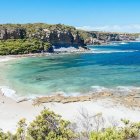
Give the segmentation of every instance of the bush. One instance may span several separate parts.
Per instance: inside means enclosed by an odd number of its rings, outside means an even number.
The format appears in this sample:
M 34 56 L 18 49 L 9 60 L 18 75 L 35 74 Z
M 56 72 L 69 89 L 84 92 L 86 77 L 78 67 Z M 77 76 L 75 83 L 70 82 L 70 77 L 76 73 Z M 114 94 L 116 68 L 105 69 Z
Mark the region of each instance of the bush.
M 111 128 L 106 128 L 105 130 L 96 132 L 91 132 L 90 135 L 90 140 L 128 140 L 132 138 L 138 138 L 138 137 L 140 133 L 140 123 L 130 123 L 130 121 L 128 120 L 122 120 L 122 122 L 123 122 L 125 126 L 120 128 L 115 127 Z
M 2 132 L 2 129 L 0 132 L 0 140 L 72 140 L 77 137 L 76 136 L 76 135 L 70 127 L 70 122 L 62 119 L 61 116 L 58 115 L 51 111 L 47 110 L 43 110 L 39 116 L 37 116 L 35 120 L 29 124 L 28 128 L 25 119 L 21 119 L 18 123 L 18 127 L 16 132 L 15 134 L 7 133 Z
M 50 43 L 41 41 L 42 40 L 34 39 L 10 39 L 8 40 L 2 41 L 1 39 L 0 44 L 0 55 L 11 55 L 24 54 L 33 53 L 48 52 L 53 52 L 53 49 Z
M 55 114 L 55 113 L 48 110 L 43 110 L 40 115 L 36 117 L 36 119 L 32 122 L 28 128 L 27 132 L 30 137 L 34 140 L 70 140 L 74 138 L 75 136 L 74 132 L 70 129 L 70 122 L 65 120 L 61 119 L 61 116 Z
M 37 118 L 27 126 L 26 121 L 25 119 L 21 119 L 18 123 L 18 127 L 16 133 L 14 134 L 9 133 L 11 132 L 4 133 L 1 129 L 0 132 L 0 140 L 89 140 L 131 140 L 129 139 L 137 140 L 139 139 L 140 127 L 140 123 L 130 123 L 130 121 L 128 120 L 122 120 L 122 121 L 124 125 L 123 127 L 116 127 L 116 126 L 104 129 L 98 130 L 99 131 L 93 130 L 95 131 L 90 132 L 90 137 L 84 137 L 84 135 L 82 132 L 78 134 L 70 127 L 71 123 L 68 121 L 62 119 L 61 116 L 58 115 L 51 111 L 47 109 L 42 111 L 39 116 L 35 117 Z

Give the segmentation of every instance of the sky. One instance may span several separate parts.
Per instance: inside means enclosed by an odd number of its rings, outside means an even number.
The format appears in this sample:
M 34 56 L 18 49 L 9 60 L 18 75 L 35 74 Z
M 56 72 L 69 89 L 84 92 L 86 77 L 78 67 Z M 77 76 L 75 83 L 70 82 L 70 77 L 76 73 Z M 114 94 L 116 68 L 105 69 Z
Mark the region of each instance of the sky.
M 6 23 L 35 23 L 40 22 L 52 24 L 58 24 L 58 23 L 70 25 L 74 26 L 80 29 L 89 30 L 113 31 L 122 32 L 140 32 L 140 0 L 0 0 L 0 22 L 1 24 Z

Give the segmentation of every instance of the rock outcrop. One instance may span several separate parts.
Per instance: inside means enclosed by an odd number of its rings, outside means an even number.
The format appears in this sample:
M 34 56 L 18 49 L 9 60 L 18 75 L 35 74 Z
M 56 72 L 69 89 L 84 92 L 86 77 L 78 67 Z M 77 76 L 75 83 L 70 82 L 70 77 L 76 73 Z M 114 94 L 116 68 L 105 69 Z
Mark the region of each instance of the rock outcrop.
M 21 28 L 13 29 L 3 28 L 5 29 L 0 29 L 0 38 L 1 40 L 12 39 L 24 39 L 26 36 L 26 30 Z
M 88 36 L 85 40 L 85 44 L 96 45 L 104 44 L 105 42 L 105 44 L 113 41 L 132 41 L 136 40 L 137 37 L 133 34 L 117 33 L 113 33 L 101 32 L 97 32 L 91 31 L 93 32 L 88 32 Z
M 44 30 L 44 31 L 46 35 L 44 38 L 44 40 L 49 42 L 54 46 L 57 48 L 64 47 L 71 47 L 69 46 L 78 47 L 83 47 L 85 46 L 84 41 L 80 36 L 78 32 L 75 34 L 74 34 L 70 31 L 64 31 L 56 30 L 52 31 L 45 29 Z
M 39 25 L 38 26 L 35 24 L 30 24 L 30 27 L 25 24 L 18 26 L 20 25 L 15 25 L 11 24 L 13 25 L 0 25 L 0 40 L 15 39 L 29 39 L 36 38 L 45 42 L 48 42 L 53 46 L 57 48 L 64 47 L 68 47 L 72 46 L 77 48 L 79 47 L 83 47 L 85 46 L 83 38 L 82 38 L 77 30 L 73 27 L 71 27 L 71 28 L 64 25 L 59 24 L 57 25 L 52 25 L 51 28 L 46 28 Z
M 80 47 L 81 47 L 85 49 L 87 48 L 85 46 L 89 44 L 92 45 L 98 45 L 111 42 L 112 41 L 127 41 L 136 40 L 136 36 L 134 34 L 114 33 L 105 32 L 91 31 L 92 32 L 86 31 L 78 30 L 74 27 L 61 24 L 52 25 L 40 23 L 35 23 L 37 24 L 6 24 L 0 25 L 0 40 L 15 39 L 38 39 L 44 42 L 47 42 L 51 44 L 55 49 L 63 47 L 67 48 L 68 47 L 74 47 L 78 49 Z

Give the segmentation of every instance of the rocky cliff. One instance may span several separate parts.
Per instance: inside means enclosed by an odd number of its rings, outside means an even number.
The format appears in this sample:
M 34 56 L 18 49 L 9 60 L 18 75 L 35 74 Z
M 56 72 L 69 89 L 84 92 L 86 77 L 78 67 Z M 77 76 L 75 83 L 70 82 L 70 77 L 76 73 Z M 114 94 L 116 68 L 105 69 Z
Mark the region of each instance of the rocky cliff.
M 26 30 L 21 28 L 12 29 L 6 28 L 2 29 L 0 29 L 0 38 L 1 40 L 12 39 L 24 39 L 26 36 Z
M 99 32 L 91 31 L 93 32 L 88 32 L 87 31 L 88 35 L 84 40 L 86 45 L 87 44 L 96 44 L 94 45 L 99 44 L 97 45 L 109 43 L 113 41 L 132 41 L 136 40 L 137 36 L 134 34 L 118 33 L 101 32 Z
M 67 51 L 69 47 L 70 52 L 72 49 L 70 48 L 73 48 L 79 51 L 84 51 L 86 48 L 87 50 L 86 45 L 97 45 L 109 43 L 112 41 L 127 41 L 136 40 L 136 36 L 133 34 L 112 33 L 104 32 L 100 32 L 94 31 L 90 32 L 86 31 L 78 30 L 74 27 L 61 24 L 52 25 L 48 24 L 40 23 L 37 23 L 33 24 L 1 24 L 0 27 L 0 54 L 17 54 L 22 53 L 20 54 L 29 53 L 44 52 L 49 51 L 53 52 L 54 48 L 61 51 L 60 47 L 65 49 L 61 49 Z M 12 48 L 13 44 L 15 47 L 14 49 Z M 5 42 L 1 40 L 5 40 L 6 44 Z M 16 47 L 14 44 L 16 43 Z M 22 48 L 24 45 L 24 49 Z
M 83 47 L 85 46 L 83 38 L 82 38 L 77 30 L 73 27 L 62 25 L 61 24 L 48 26 L 49 25 L 41 24 L 34 24 L 16 25 L 9 24 L 5 25 L 1 25 L 0 28 L 0 38 L 1 40 L 14 39 L 29 39 L 36 38 L 45 42 L 49 42 L 53 46 L 57 48 L 64 47 L 68 47 L 72 46 L 77 48 L 79 47 Z

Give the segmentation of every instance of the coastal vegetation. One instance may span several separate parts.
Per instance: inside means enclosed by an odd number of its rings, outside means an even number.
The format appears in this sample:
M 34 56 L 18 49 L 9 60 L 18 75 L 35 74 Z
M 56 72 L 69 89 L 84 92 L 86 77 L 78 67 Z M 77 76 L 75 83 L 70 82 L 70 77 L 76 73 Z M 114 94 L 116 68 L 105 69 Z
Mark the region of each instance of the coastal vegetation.
M 25 54 L 34 53 L 49 52 L 53 52 L 53 48 L 52 48 L 50 43 L 41 41 L 42 40 L 34 39 L 10 39 L 6 40 L 0 40 L 0 55 L 10 55 Z
M 35 119 L 35 120 L 28 125 L 27 124 L 25 119 L 21 119 L 18 123 L 17 126 L 17 130 L 14 134 L 10 132 L 5 133 L 1 129 L 0 134 L 0 140 L 128 140 L 132 139 L 134 140 L 138 139 L 140 132 L 140 122 L 138 123 L 132 123 L 128 120 L 120 120 L 124 123 L 122 127 L 117 127 L 116 125 L 110 126 L 112 127 L 106 128 L 100 127 L 101 123 L 100 119 L 100 115 L 96 115 L 96 128 L 92 127 L 92 130 L 88 131 L 87 128 L 91 127 L 89 123 L 85 123 L 89 120 L 83 114 L 84 118 L 86 118 L 82 123 L 87 125 L 84 125 L 86 129 L 85 130 L 81 132 L 77 132 L 73 124 L 68 121 L 64 120 L 58 115 L 51 111 L 47 109 L 44 109 Z

